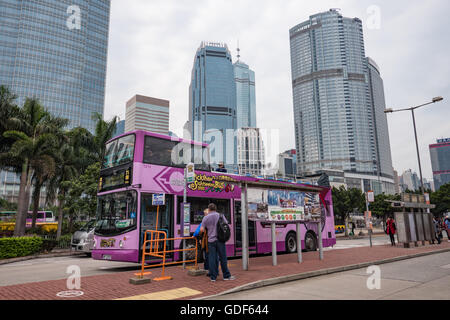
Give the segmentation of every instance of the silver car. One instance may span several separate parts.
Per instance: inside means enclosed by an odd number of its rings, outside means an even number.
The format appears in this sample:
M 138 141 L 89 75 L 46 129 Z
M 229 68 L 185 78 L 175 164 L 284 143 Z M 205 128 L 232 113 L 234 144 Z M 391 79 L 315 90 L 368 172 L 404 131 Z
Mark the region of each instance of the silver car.
M 86 253 L 86 255 L 91 256 L 91 253 L 94 247 L 94 236 L 95 224 L 95 220 L 91 220 L 86 224 L 79 230 L 74 233 L 71 240 L 71 244 L 72 250 L 77 251 L 81 251 Z

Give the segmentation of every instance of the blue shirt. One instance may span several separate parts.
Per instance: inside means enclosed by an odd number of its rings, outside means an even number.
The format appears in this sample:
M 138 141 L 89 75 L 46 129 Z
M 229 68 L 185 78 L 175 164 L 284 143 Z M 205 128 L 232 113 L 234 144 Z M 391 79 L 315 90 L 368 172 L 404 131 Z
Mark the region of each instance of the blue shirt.
M 200 231 L 201 225 L 199 225 L 193 235 L 195 237 L 197 237 L 199 235 Z

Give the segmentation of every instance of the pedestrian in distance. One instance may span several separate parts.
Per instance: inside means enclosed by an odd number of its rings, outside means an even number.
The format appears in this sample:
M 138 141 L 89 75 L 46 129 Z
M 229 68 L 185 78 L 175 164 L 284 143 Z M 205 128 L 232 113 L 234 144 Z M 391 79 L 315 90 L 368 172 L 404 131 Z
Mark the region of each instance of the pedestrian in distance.
M 214 171 L 218 172 L 227 173 L 227 169 L 224 167 L 224 163 L 222 162 L 221 161 L 218 165 L 218 168 Z
M 449 231 L 450 229 L 450 217 L 448 216 L 447 216 L 444 221 L 443 226 L 444 231 L 446 232 L 448 240 L 449 243 L 450 241 Z
M 438 244 L 441 244 L 442 233 L 441 230 L 441 226 L 439 222 L 439 219 L 435 217 L 433 217 L 433 221 L 435 234 Z
M 218 261 L 219 259 L 224 279 L 225 280 L 234 280 L 235 278 L 230 272 L 228 268 L 225 243 L 229 238 L 229 229 L 228 222 L 223 214 L 219 214 L 217 211 L 217 206 L 212 202 L 208 207 L 209 211 L 208 215 L 204 217 L 201 226 L 201 232 L 208 231 L 208 249 L 209 253 L 208 257 L 210 278 L 212 282 L 215 282 L 219 274 Z M 223 237 L 224 222 L 228 228 L 228 239 L 224 238 Z
M 386 222 L 386 232 L 390 237 L 392 247 L 393 246 L 395 246 L 395 242 L 396 226 L 394 219 L 391 217 L 389 217 Z

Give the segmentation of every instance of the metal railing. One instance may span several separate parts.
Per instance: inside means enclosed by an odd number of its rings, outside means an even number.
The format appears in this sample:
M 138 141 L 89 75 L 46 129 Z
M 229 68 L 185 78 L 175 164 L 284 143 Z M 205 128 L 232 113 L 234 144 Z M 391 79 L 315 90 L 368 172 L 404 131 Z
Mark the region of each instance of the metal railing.
M 157 281 L 173 279 L 169 276 L 165 276 L 165 265 L 171 265 L 185 263 L 195 263 L 194 269 L 198 269 L 197 259 L 198 245 L 197 239 L 194 237 L 189 237 L 167 238 L 167 233 L 164 231 L 150 230 L 146 230 L 144 236 L 142 255 L 142 261 L 141 272 L 134 274 L 142 278 L 145 275 L 151 273 L 146 273 L 143 271 L 147 268 L 151 268 L 158 267 L 162 266 L 162 272 L 161 277 L 153 279 L 153 280 Z M 195 250 L 195 259 L 178 261 L 166 262 L 166 258 L 167 254 L 178 252 L 193 251 Z M 176 240 L 195 240 L 195 248 L 185 248 L 181 249 L 167 250 L 167 242 Z M 145 262 L 147 256 L 154 257 L 162 259 L 162 263 L 156 264 L 146 265 L 146 260 Z M 149 245 L 149 251 L 147 251 L 147 245 Z M 148 233 L 150 236 L 150 240 L 148 240 Z

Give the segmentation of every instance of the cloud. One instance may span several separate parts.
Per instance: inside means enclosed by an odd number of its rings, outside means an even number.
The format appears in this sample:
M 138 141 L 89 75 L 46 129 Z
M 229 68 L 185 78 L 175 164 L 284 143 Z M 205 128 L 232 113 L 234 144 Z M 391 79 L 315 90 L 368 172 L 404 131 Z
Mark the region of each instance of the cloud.
M 273 1 L 269 0 L 214 0 L 208 1 L 142 0 L 122 1 L 112 1 L 105 111 L 106 119 L 116 115 L 125 116 L 125 103 L 136 93 L 171 100 L 170 129 L 179 133 L 188 117 L 188 91 L 194 55 L 201 41 L 207 40 L 227 43 L 235 58 L 238 39 L 241 47 L 241 58 L 256 72 L 257 123 L 259 127 L 266 129 L 278 129 L 280 133 L 280 152 L 295 147 L 289 44 L 289 29 L 297 24 L 306 20 L 310 15 L 333 8 L 339 8 L 345 17 L 360 17 L 364 22 L 370 17 L 367 8 L 372 5 L 378 5 L 381 11 L 381 28 L 376 30 L 364 28 L 366 54 L 374 59 L 380 67 L 385 84 L 386 104 L 390 107 L 406 107 L 426 101 L 434 96 L 439 95 L 450 98 L 448 54 L 450 47 L 446 34 L 450 26 L 446 16 L 450 8 L 450 4 L 445 1 L 355 1 L 330 1 L 310 2 L 294 0 Z M 428 144 L 443 136 L 450 136 L 449 126 L 443 119 L 450 119 L 450 111 L 445 102 L 417 112 L 420 149 L 425 177 L 431 177 L 431 166 L 429 158 Z M 417 169 L 414 139 L 410 115 L 401 113 L 388 116 L 394 166 L 400 173 L 409 168 Z

